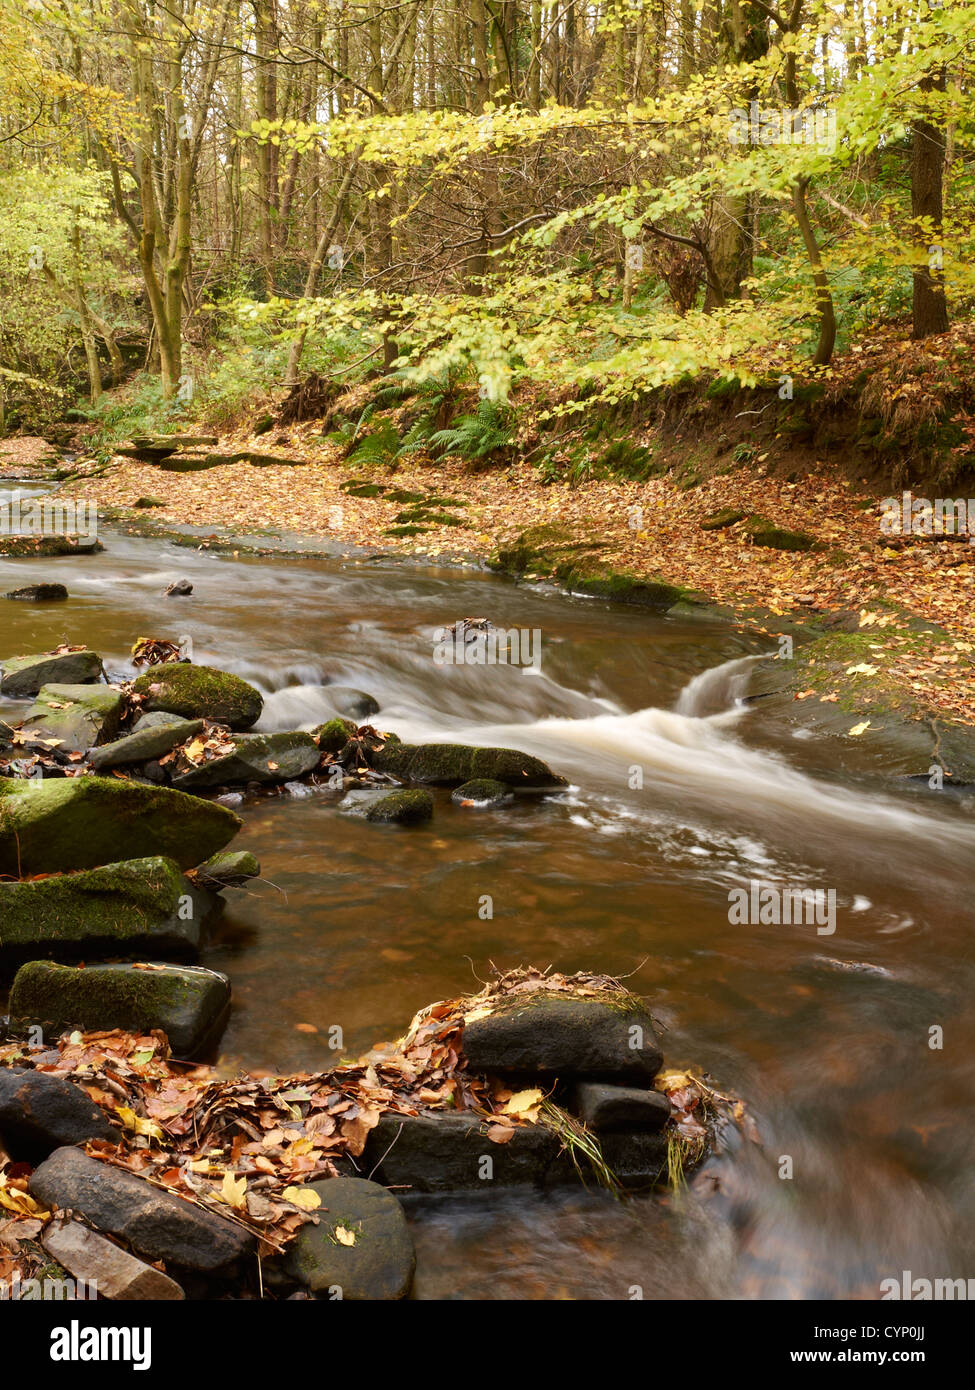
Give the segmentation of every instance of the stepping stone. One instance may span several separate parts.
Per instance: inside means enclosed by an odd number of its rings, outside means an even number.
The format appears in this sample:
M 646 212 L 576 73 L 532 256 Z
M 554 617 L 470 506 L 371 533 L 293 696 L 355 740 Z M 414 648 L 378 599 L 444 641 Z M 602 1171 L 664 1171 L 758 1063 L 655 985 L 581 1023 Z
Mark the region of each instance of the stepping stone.
M 94 1138 L 116 1143 L 120 1132 L 112 1126 L 102 1109 L 92 1101 L 80 1087 L 66 1078 L 27 1068 L 13 1066 L 0 1068 L 0 1141 L 12 1158 L 36 1163 L 61 1146 L 83 1143 Z
M 411 1289 L 415 1266 L 415 1251 L 403 1208 L 394 1196 L 377 1183 L 355 1177 L 338 1177 L 305 1185 L 321 1199 L 317 1225 L 303 1225 L 282 1261 L 285 1273 L 317 1296 L 354 1301 L 392 1301 L 404 1298 Z

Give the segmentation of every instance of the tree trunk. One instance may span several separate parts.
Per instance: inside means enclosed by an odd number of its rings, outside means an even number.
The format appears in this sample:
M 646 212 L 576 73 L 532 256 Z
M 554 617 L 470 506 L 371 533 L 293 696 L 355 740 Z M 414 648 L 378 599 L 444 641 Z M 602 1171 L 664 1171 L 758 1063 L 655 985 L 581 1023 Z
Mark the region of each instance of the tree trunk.
M 942 268 L 943 182 L 945 147 L 942 131 L 927 119 L 913 122 L 913 144 L 911 174 L 912 215 L 915 221 L 919 257 L 923 259 L 913 273 L 913 339 L 920 339 L 948 331 L 948 316 Z M 922 91 L 945 91 L 945 75 L 943 71 L 924 79 L 920 85 Z

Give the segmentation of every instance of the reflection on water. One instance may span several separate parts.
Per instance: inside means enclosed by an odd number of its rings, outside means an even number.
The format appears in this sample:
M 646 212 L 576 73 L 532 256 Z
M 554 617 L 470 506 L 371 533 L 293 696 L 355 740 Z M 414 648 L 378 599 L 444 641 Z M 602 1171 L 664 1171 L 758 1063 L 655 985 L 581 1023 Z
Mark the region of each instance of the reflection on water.
M 971 1192 L 973 1071 L 971 896 L 975 823 L 967 806 L 878 791 L 876 750 L 839 771 L 831 745 L 817 737 L 796 738 L 791 716 L 737 703 L 762 644 L 724 627 L 660 619 L 473 574 L 291 559 L 255 560 L 106 535 L 107 552 L 94 558 L 0 563 L 0 592 L 41 578 L 65 581 L 73 597 L 65 604 L 0 606 L 0 655 L 42 650 L 62 640 L 91 643 L 120 674 L 137 636 L 191 636 L 196 658 L 240 672 L 267 692 L 262 728 L 309 726 L 330 714 L 328 683 L 359 686 L 381 702 L 377 723 L 406 737 L 507 743 L 541 755 L 573 782 L 565 796 L 477 812 L 457 808 L 440 792 L 432 824 L 408 831 L 365 826 L 339 812 L 331 795 L 265 797 L 245 804 L 242 843 L 260 855 L 265 880 L 234 896 L 204 962 L 231 974 L 236 998 L 222 1061 L 285 1070 L 326 1065 L 328 1028 L 341 1025 L 348 1052 L 401 1032 L 416 1007 L 477 986 L 491 967 L 525 963 L 626 974 L 662 1020 L 667 1063 L 698 1063 L 746 1101 L 758 1129 L 709 1163 L 682 1195 L 615 1204 L 598 1193 L 484 1194 L 414 1206 L 419 1297 L 628 1298 L 638 1286 L 646 1297 L 878 1297 L 880 1279 L 910 1268 L 917 1277 L 968 1277 L 973 1271 Z M 433 660 L 434 630 L 467 614 L 543 631 L 542 676 L 511 667 L 438 667 Z M 836 934 L 804 926 L 737 926 L 728 921 L 728 891 L 752 880 L 836 891 Z M 191 599 L 164 598 L 166 583 L 183 576 L 195 585 Z M 932 1026 L 944 1028 L 944 1050 L 927 1046 Z M 478 917 L 481 895 L 493 897 L 493 919 Z M 795 1176 L 779 1177 L 785 1155 Z

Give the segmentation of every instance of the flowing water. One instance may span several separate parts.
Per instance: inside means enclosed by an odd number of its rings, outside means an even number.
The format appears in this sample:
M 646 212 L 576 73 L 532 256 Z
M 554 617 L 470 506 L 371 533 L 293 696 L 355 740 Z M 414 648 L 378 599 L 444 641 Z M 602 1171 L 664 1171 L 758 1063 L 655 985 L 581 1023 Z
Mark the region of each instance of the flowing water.
M 972 1188 L 975 1027 L 972 1023 L 975 821 L 970 802 L 899 791 L 882 744 L 843 749 L 798 724 L 793 709 L 741 702 L 754 659 L 771 645 L 719 624 L 670 620 L 471 573 L 370 561 L 235 557 L 107 533 L 105 554 L 81 559 L 0 562 L 0 592 L 41 579 L 64 580 L 72 596 L 64 605 L 0 605 L 0 655 L 44 650 L 63 640 L 93 645 L 111 672 L 132 674 L 126 656 L 137 636 L 191 637 L 195 659 L 239 672 L 266 692 L 262 729 L 309 727 L 331 714 L 328 683 L 357 685 L 382 704 L 374 723 L 409 738 L 510 745 L 539 755 L 572 780 L 568 794 L 493 810 L 458 809 L 440 792 L 432 825 L 409 831 L 368 826 L 337 811 L 334 795 L 297 786 L 238 806 L 246 825 L 237 843 L 258 853 L 265 878 L 231 900 L 202 962 L 231 975 L 235 1003 L 220 1062 L 287 1070 L 329 1065 L 328 1028 L 341 1026 L 347 1053 L 399 1035 L 418 1006 L 476 988 L 491 968 L 528 963 L 625 975 L 661 1020 L 667 1065 L 698 1064 L 744 1101 L 756 1128 L 736 1133 L 679 1195 L 616 1203 L 596 1192 L 480 1194 L 414 1205 L 418 1297 L 625 1298 L 877 1297 L 883 1277 L 959 1278 L 975 1273 Z M 469 614 L 543 633 L 541 672 L 510 666 L 438 666 L 433 659 L 435 629 Z M 809 925 L 737 925 L 729 919 L 729 893 L 752 882 L 836 891 L 835 933 Z M 195 585 L 191 599 L 162 597 L 167 582 L 183 576 Z M 929 1047 L 931 1027 L 944 1029 L 943 1049 Z M 489 894 L 494 916 L 478 914 Z

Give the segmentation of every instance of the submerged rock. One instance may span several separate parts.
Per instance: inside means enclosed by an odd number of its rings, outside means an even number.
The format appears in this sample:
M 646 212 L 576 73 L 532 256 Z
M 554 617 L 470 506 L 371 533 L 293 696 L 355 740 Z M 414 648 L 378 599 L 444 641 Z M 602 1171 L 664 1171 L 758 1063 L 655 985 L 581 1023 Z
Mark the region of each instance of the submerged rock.
M 133 693 L 144 697 L 143 708 L 147 711 L 166 711 L 189 719 L 204 718 L 227 724 L 233 730 L 248 730 L 259 718 L 263 709 L 263 698 L 257 690 L 239 677 L 210 667 L 179 662 L 158 665 L 138 678 L 133 685 Z
M 254 1250 L 254 1237 L 240 1227 L 192 1203 L 159 1191 L 140 1177 L 93 1158 L 75 1148 L 58 1148 L 34 1173 L 28 1182 L 31 1194 L 48 1208 L 75 1211 L 101 1230 L 121 1239 L 146 1258 L 206 1274 L 230 1274 L 235 1266 Z
M 204 727 L 204 720 L 183 720 L 163 713 L 161 722 L 142 727 L 143 721 L 127 736 L 91 750 L 88 758 L 89 764 L 96 770 L 144 763 L 161 757 L 200 732 Z M 156 717 L 149 715 L 146 720 Z
M 371 695 L 352 687 L 342 686 L 328 686 L 326 693 L 329 701 L 338 714 L 361 723 L 366 719 L 380 712 L 379 702 Z
M 327 1298 L 341 1297 L 343 1301 L 391 1301 L 403 1298 L 410 1292 L 415 1268 L 415 1250 L 403 1209 L 395 1197 L 378 1183 L 355 1177 L 337 1177 L 306 1185 L 322 1200 L 317 1223 L 303 1226 L 283 1258 L 284 1273 L 317 1295 Z
M 36 1163 L 61 1146 L 85 1142 L 94 1138 L 115 1142 L 118 1134 L 99 1107 L 73 1081 L 47 1073 L 18 1067 L 2 1067 L 0 1071 L 0 1141 L 12 1158 Z
M 516 750 L 497 748 L 483 748 L 457 744 L 434 744 L 410 745 L 388 741 L 371 755 L 374 768 L 406 782 L 451 786 L 474 780 L 487 779 L 504 783 L 514 791 L 525 793 L 555 790 L 568 786 L 567 780 L 556 774 L 541 760 Z
M 10 600 L 31 602 L 64 601 L 69 597 L 67 588 L 63 585 L 58 583 L 40 583 L 35 585 L 25 586 L 5 594 L 5 598 Z
M 69 1220 L 51 1222 L 40 1237 L 44 1250 L 76 1279 L 96 1288 L 100 1298 L 122 1301 L 146 1300 L 159 1301 L 183 1300 L 185 1296 L 181 1287 L 167 1275 L 146 1263 L 79 1221 Z
M 0 875 L 18 875 L 68 871 L 150 856 L 163 856 L 173 859 L 180 868 L 191 868 L 226 846 L 242 825 L 238 816 L 225 807 L 166 788 L 150 787 L 117 779 L 86 777 L 32 781 L 0 780 Z
M 0 883 L 0 962 L 8 964 L 30 957 L 73 958 L 95 954 L 138 955 L 153 953 L 181 957 L 194 954 L 199 947 L 203 923 L 214 907 L 214 900 L 190 883 L 171 859 L 156 857 L 124 861 L 74 873 L 53 874 L 39 879 Z
M 117 1029 L 142 1033 L 158 1028 L 167 1034 L 174 1056 L 189 1059 L 216 1041 L 226 1022 L 232 996 L 227 976 L 202 967 L 165 965 L 93 965 L 74 967 L 33 960 L 19 968 L 10 991 L 8 1008 L 10 1016 L 61 1032 L 73 1030 L 96 1031 Z
M 96 652 L 85 649 L 80 651 L 63 653 L 46 653 L 5 659 L 0 677 L 0 693 L 15 698 L 24 698 L 37 695 L 43 686 L 54 683 L 84 684 L 98 682 L 102 673 L 102 660 Z
M 509 1072 L 551 1076 L 597 1078 L 626 1077 L 652 1082 L 663 1064 L 651 1015 L 635 998 L 606 1000 L 540 991 L 520 999 L 513 995 L 486 1017 L 473 1019 L 464 1027 L 463 1046 L 470 1070 L 477 1072 Z
M 112 738 L 119 727 L 124 701 L 120 692 L 109 686 L 51 684 L 43 687 L 22 724 L 23 733 L 38 741 L 55 741 L 62 752 L 86 752 Z
M 267 784 L 286 782 L 300 777 L 316 768 L 320 759 L 320 748 L 310 733 L 295 731 L 275 733 L 238 735 L 233 739 L 234 750 L 196 766 L 183 762 L 177 763 L 172 772 L 172 784 L 178 788 L 203 787 L 252 782 Z
M 412 790 L 400 790 L 383 795 L 366 809 L 365 818 L 372 823 L 387 823 L 416 824 L 431 820 L 433 813 L 433 798 L 428 792 Z
M 500 804 L 513 798 L 511 790 L 505 783 L 491 779 L 482 778 L 469 781 L 456 788 L 451 794 L 451 799 L 456 805 L 478 808 Z

